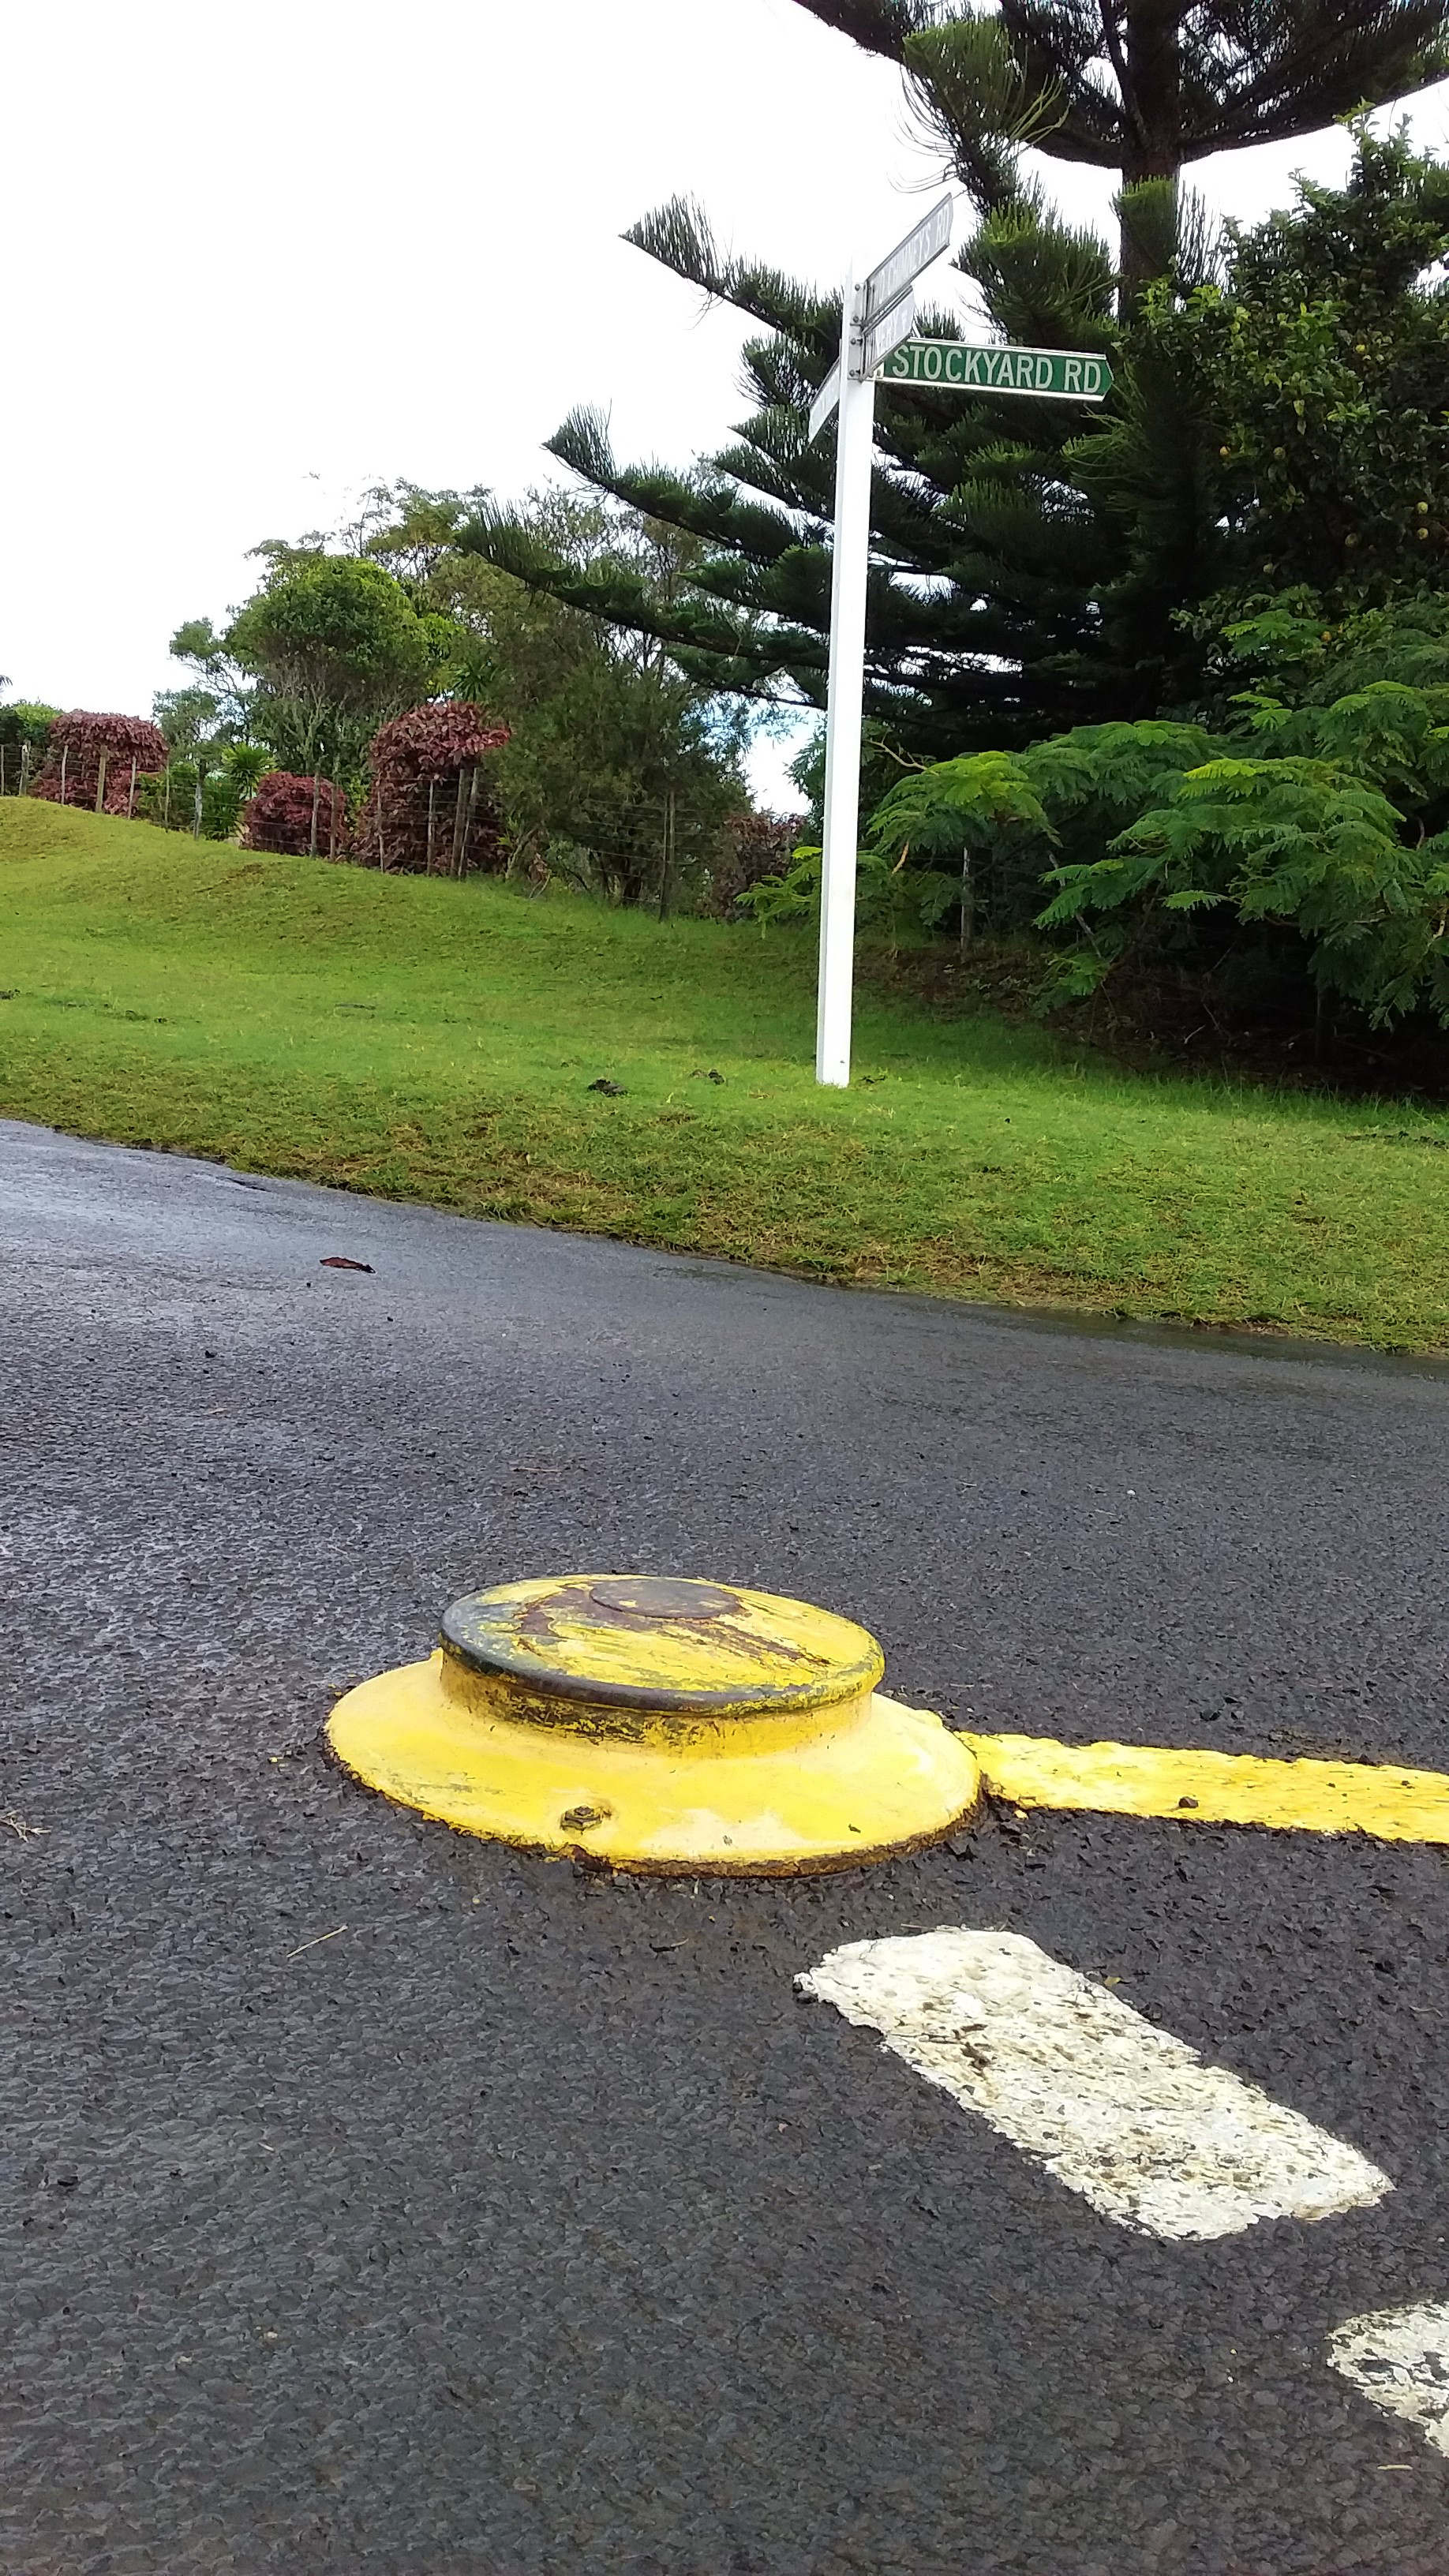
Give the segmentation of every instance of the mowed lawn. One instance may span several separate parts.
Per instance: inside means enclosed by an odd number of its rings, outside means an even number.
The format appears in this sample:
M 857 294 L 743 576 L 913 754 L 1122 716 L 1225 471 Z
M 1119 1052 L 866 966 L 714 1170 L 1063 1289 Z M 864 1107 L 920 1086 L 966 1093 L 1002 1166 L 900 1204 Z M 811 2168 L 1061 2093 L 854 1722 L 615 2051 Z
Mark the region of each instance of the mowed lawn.
M 807 938 L 686 920 L 671 923 L 481 881 L 458 886 L 244 852 L 27 801 L 5 800 L 0 822 L 0 1113 L 478 1215 L 577 1229 L 776 1266 L 821 1279 L 1430 1349 L 1449 1344 L 1449 1123 L 1411 1108 L 1330 1104 L 1264 1091 L 1134 1076 L 988 1017 L 952 1021 L 862 993 L 855 1087 L 824 1093 L 813 1082 L 813 950 Z

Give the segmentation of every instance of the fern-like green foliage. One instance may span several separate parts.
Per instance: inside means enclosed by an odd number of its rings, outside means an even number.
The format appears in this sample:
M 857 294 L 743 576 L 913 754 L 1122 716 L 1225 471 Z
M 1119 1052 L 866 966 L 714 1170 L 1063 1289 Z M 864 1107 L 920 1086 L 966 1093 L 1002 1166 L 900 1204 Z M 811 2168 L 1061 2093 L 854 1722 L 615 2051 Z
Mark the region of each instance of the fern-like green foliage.
M 823 851 L 818 843 L 797 846 L 786 869 L 757 881 L 739 897 L 740 909 L 764 927 L 819 918 Z M 904 880 L 874 851 L 862 850 L 858 864 L 856 914 L 858 925 L 871 929 L 883 928 L 894 936 L 906 918 L 920 920 L 923 908 L 930 913 L 930 891 L 920 879 Z
M 1177 920 L 1211 912 L 1299 937 L 1312 978 L 1381 1026 L 1424 1006 L 1449 1027 L 1449 601 L 1413 601 L 1400 620 L 1376 611 L 1336 629 L 1314 628 L 1298 601 L 1244 624 L 1235 638 L 1242 657 L 1274 662 L 1278 684 L 1239 692 L 1231 730 L 1218 738 L 1199 725 L 1160 721 L 1079 728 L 1018 755 L 982 754 L 936 764 L 903 781 L 880 805 L 871 824 L 871 846 L 901 864 L 920 853 L 936 874 L 943 858 L 981 850 L 1008 879 L 1035 865 L 1049 893 L 1039 926 L 1074 940 L 1061 954 L 1058 991 L 1088 992 Z
M 1028 758 L 995 751 L 955 758 L 906 775 L 887 796 L 872 819 L 870 844 L 900 863 L 914 850 L 920 855 L 958 857 L 964 848 L 988 846 L 996 831 L 1020 823 L 1036 829 L 1054 843 L 1058 837 L 1030 780 Z

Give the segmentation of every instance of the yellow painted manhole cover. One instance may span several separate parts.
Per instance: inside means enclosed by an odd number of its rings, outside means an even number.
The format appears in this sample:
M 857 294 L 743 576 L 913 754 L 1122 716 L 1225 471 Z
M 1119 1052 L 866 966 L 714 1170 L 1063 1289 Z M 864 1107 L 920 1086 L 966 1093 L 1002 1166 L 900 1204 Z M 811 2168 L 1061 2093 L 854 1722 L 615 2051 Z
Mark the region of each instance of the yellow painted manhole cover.
M 972 1751 L 933 1714 L 904 1707 L 876 1692 L 885 1661 L 876 1640 L 854 1623 L 807 1604 L 735 1586 L 686 1579 L 575 1574 L 504 1585 L 457 1600 L 444 1615 L 441 1652 L 359 1686 L 336 1705 L 327 1732 L 345 1767 L 374 1789 L 467 1832 L 557 1852 L 586 1851 L 613 1865 L 656 1872 L 789 1872 L 835 1868 L 941 1840 L 976 1809 L 982 1784 Z

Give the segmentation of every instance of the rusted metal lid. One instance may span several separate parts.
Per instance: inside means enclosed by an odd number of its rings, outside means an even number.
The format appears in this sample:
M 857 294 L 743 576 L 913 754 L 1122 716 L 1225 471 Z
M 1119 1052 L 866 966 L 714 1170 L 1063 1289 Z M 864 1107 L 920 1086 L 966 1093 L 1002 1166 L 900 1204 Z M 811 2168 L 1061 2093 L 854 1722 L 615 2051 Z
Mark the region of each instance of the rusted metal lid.
M 502 1585 L 455 1600 L 441 1622 L 444 1653 L 474 1673 L 502 1677 L 523 1689 L 538 1716 L 549 1701 L 716 1717 L 788 1714 L 852 1699 L 873 1690 L 884 1672 L 884 1654 L 872 1636 L 854 1622 L 792 1599 L 690 1578 L 582 1574 Z

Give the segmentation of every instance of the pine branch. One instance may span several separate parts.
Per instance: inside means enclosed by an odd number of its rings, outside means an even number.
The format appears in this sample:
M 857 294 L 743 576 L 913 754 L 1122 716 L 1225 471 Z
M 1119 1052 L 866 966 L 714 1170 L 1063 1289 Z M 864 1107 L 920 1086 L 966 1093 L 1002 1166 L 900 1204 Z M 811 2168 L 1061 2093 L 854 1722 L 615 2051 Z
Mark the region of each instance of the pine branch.
M 1416 94 L 1449 72 L 1444 10 L 1437 0 L 1350 0 L 1343 9 L 1320 8 L 1311 15 L 1266 10 L 1242 59 L 1240 78 L 1226 81 L 1212 61 L 1192 64 L 1193 82 L 1184 89 L 1191 114 L 1184 117 L 1185 157 L 1196 159 L 1223 148 L 1304 135 L 1353 112 L 1364 103 Z
M 765 564 L 797 540 L 794 525 L 776 510 L 764 510 L 741 500 L 719 480 L 679 477 L 658 466 L 623 468 L 615 462 L 602 415 L 587 406 L 578 408 L 546 443 L 547 449 L 597 489 L 643 513 L 716 544 L 734 548 Z
M 725 302 L 776 330 L 786 331 L 828 358 L 839 343 L 839 301 L 820 298 L 774 269 L 725 256 L 719 249 L 706 216 L 691 200 L 675 197 L 628 229 L 622 237 L 715 301 Z
M 985 214 L 1011 203 L 1019 196 L 1018 163 L 1021 148 L 1044 144 L 1063 122 L 1068 104 L 1057 81 L 1033 82 L 1015 56 L 999 19 L 972 16 L 910 36 L 906 44 L 907 94 L 920 125 L 942 146 L 977 207 Z
M 1015 189 L 1015 156 L 1028 141 L 1052 157 L 1146 176 L 1171 174 L 1182 163 L 1223 149 L 1301 136 L 1367 105 L 1414 95 L 1449 73 L 1445 1 L 1441 0 L 1231 0 L 999 0 L 999 9 L 955 8 L 928 0 L 798 0 L 802 7 L 867 50 L 903 64 L 916 111 L 981 207 L 1006 204 Z
M 1105 243 L 1092 231 L 1067 226 L 1048 213 L 1035 192 L 988 217 L 958 256 L 957 267 L 976 280 L 993 320 L 1008 338 L 1029 345 L 1053 345 L 1107 353 L 1116 337 L 1111 315 L 1116 268 Z
M 807 12 L 832 29 L 844 33 L 863 49 L 896 61 L 903 60 L 905 43 L 913 33 L 932 24 L 940 13 L 932 0 L 799 0 Z
M 812 533 L 824 531 L 833 516 L 833 459 L 827 439 L 806 446 L 803 421 L 798 413 L 760 415 L 756 422 L 744 425 L 740 443 L 721 449 L 711 461 L 718 473 L 770 499 L 780 507 L 811 523 Z M 776 454 L 766 442 L 777 422 L 779 426 L 779 449 Z
M 817 359 L 780 331 L 767 338 L 747 342 L 743 351 L 743 388 L 760 411 L 797 409 L 807 413 L 814 397 L 830 368 L 823 358 Z M 838 354 L 839 306 L 835 316 L 835 336 L 830 348 L 830 365 Z

